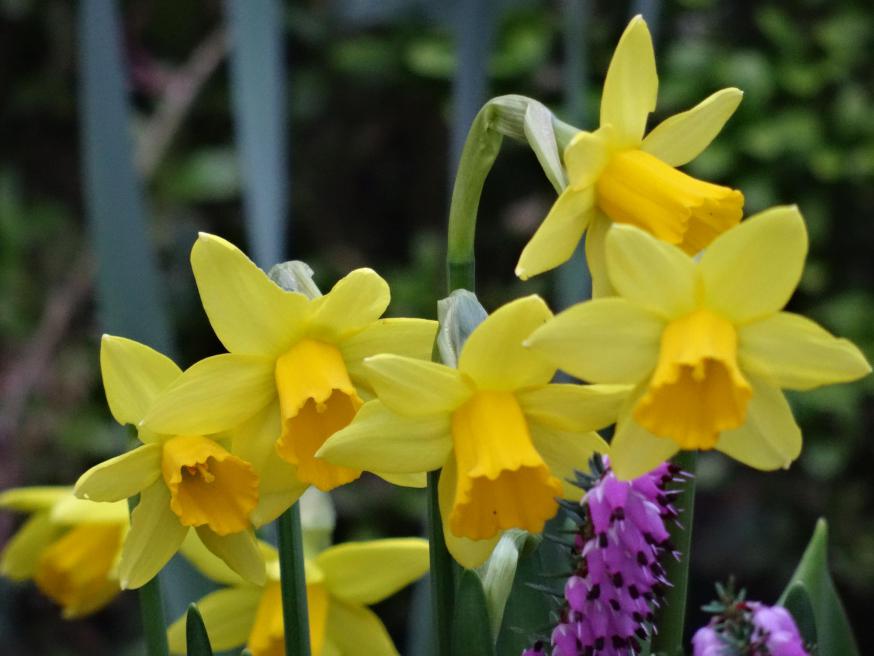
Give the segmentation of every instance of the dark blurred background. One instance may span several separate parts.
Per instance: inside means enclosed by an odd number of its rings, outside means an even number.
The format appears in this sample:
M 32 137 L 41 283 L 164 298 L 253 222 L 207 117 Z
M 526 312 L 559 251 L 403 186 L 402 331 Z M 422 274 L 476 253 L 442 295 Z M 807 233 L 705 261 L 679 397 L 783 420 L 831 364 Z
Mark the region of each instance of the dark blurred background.
M 435 301 L 444 291 L 443 257 L 450 173 L 473 112 L 490 96 L 506 93 L 530 94 L 579 127 L 593 128 L 604 73 L 616 42 L 631 13 L 644 11 L 654 35 L 660 78 L 659 106 L 653 121 L 687 108 L 722 86 L 743 88 L 745 101 L 716 142 L 688 168 L 695 175 L 743 190 L 749 214 L 778 203 L 798 203 L 808 222 L 812 253 L 791 309 L 808 314 L 874 357 L 874 216 L 874 9 L 866 0 L 672 0 L 647 2 L 496 0 L 294 0 L 272 4 L 278 60 L 262 70 L 267 91 L 245 82 L 228 63 L 232 1 L 130 0 L 116 4 L 130 134 L 100 136 L 101 119 L 88 121 L 101 88 L 83 80 L 83 47 L 99 60 L 114 30 L 81 15 L 106 1 L 0 0 L 0 487 L 73 483 L 84 469 L 119 452 L 121 441 L 104 401 L 98 367 L 99 335 L 108 329 L 168 349 L 183 367 L 220 350 L 198 302 L 187 256 L 198 230 L 221 234 L 262 260 L 272 247 L 277 257 L 305 259 L 325 289 L 351 268 L 371 265 L 389 280 L 394 294 L 390 314 L 435 317 Z M 755 599 L 776 600 L 821 515 L 830 522 L 833 573 L 865 653 L 874 653 L 869 610 L 874 594 L 874 451 L 871 379 L 790 397 L 806 438 L 804 453 L 790 471 L 766 474 L 743 468 L 718 455 L 703 458 L 694 533 L 692 627 L 705 621 L 698 608 L 710 598 L 713 582 L 734 574 Z M 478 235 L 478 291 L 487 309 L 525 293 L 542 292 L 558 308 L 574 298 L 575 271 L 521 283 L 511 273 L 519 252 L 555 197 L 530 150 L 507 141 L 485 186 Z M 69 624 L 31 585 L 0 584 L 0 641 L 4 654 L 139 654 L 136 596 L 127 593 L 95 617 Z M 334 493 L 338 509 L 337 540 L 423 533 L 424 496 L 369 480 Z M 377 607 L 403 653 L 423 653 L 407 623 L 410 591 Z M 280 221 L 258 225 L 257 194 L 278 206 Z M 111 276 L 129 276 L 122 307 L 106 289 Z M 21 521 L 5 512 L 0 519 L 0 546 Z M 266 113 L 259 143 L 258 120 L 245 127 L 239 116 Z M 105 194 L 118 194 L 114 205 L 100 206 L 101 183 Z M 140 173 L 125 178 L 133 158 Z

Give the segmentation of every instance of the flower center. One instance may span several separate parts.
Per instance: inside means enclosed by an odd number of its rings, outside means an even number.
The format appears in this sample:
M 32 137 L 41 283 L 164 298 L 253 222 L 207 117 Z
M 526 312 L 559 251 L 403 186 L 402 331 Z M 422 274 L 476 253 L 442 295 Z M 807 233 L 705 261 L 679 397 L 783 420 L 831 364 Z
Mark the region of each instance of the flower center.
M 120 590 L 118 582 L 108 578 L 122 546 L 124 527 L 120 524 L 101 523 L 79 525 L 66 532 L 62 537 L 45 548 L 39 558 L 34 578 L 41 591 L 63 607 L 65 617 L 69 618 L 81 616 L 97 609 L 110 601 Z
M 673 439 L 684 449 L 709 449 L 714 447 L 720 432 L 740 427 L 745 422 L 747 406 L 753 391 L 737 366 L 737 332 L 729 321 L 706 309 L 700 309 L 668 324 L 662 333 L 658 363 L 647 390 L 635 406 L 634 417 L 638 423 L 656 435 Z
M 556 497 L 561 495 L 561 484 L 550 472 L 542 458 L 533 446 L 525 417 L 512 392 L 480 391 L 452 414 L 452 435 L 458 471 L 454 505 L 449 518 L 450 528 L 455 535 L 475 539 L 488 539 L 502 529 L 521 528 L 531 532 L 541 532 L 546 520 L 552 517 L 557 509 Z
M 272 581 L 267 584 L 261 597 L 246 647 L 255 656 L 284 656 L 285 652 L 281 592 L 279 581 Z M 323 648 L 328 607 L 328 593 L 322 584 L 306 584 L 311 650 L 313 654 L 320 654 Z
M 282 432 L 275 446 L 281 458 L 297 467 L 298 477 L 302 482 L 311 483 L 320 489 L 326 491 L 357 479 L 362 471 L 332 464 L 313 456 L 329 437 L 350 423 L 362 404 L 351 381 L 341 354 L 335 346 L 306 338 L 297 343 L 276 361 L 275 376 L 282 418 Z
M 162 463 L 163 478 L 171 494 L 170 508 L 179 517 L 181 525 L 194 527 L 206 525 L 218 535 L 226 535 L 246 530 L 249 526 L 249 514 L 256 506 L 258 499 L 259 478 L 249 463 L 231 454 L 213 440 L 200 436 L 178 436 L 166 441 L 163 446 Z
M 740 191 L 698 180 L 672 167 L 638 148 L 619 152 L 612 156 L 597 182 L 598 205 L 613 221 L 631 224 L 641 228 L 663 241 L 677 245 L 690 254 L 695 254 L 705 247 L 717 236 L 741 220 L 744 198 Z

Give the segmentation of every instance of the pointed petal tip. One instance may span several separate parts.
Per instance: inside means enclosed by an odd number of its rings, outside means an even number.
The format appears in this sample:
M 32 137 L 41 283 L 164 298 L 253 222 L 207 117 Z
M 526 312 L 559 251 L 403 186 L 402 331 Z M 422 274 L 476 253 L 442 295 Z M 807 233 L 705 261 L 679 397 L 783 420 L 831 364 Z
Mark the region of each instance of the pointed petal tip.
M 517 277 L 522 280 L 525 281 L 529 279 L 529 276 L 525 268 L 521 266 L 517 266 L 514 272 Z

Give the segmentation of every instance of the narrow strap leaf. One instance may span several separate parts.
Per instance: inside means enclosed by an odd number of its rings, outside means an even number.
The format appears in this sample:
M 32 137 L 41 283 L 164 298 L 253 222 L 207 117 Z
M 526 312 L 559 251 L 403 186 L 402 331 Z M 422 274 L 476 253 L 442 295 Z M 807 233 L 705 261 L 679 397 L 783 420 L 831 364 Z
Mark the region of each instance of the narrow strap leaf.
M 187 614 L 186 627 L 187 652 L 188 656 L 212 656 L 213 653 L 206 629 L 199 611 L 195 603 L 189 605 Z

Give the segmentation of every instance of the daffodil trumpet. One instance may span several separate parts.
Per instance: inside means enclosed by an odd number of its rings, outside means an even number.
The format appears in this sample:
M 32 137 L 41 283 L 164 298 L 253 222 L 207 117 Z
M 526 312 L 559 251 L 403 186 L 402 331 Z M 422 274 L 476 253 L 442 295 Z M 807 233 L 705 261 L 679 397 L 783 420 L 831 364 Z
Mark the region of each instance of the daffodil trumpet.
M 667 118 L 645 136 L 648 115 L 655 109 L 658 83 L 652 40 L 646 23 L 639 15 L 630 21 L 617 46 L 606 75 L 601 101 L 599 128 L 592 132 L 582 131 L 576 134 L 564 150 L 563 157 L 568 183 L 521 254 L 515 272 L 523 280 L 567 262 L 584 233 L 587 262 L 592 274 L 594 297 L 612 293 L 604 263 L 604 243 L 608 228 L 614 223 L 637 226 L 662 240 L 680 247 L 689 254 L 695 254 L 741 220 L 744 198 L 740 191 L 695 179 L 677 169 L 695 158 L 710 144 L 739 105 L 743 93 L 733 87 L 718 91 L 690 110 Z
M 607 446 L 594 430 L 612 423 L 630 388 L 621 385 L 589 386 L 550 384 L 556 367 L 523 347 L 521 342 L 553 315 L 537 295 L 510 302 L 491 315 L 470 334 L 461 351 L 456 370 L 445 365 L 392 355 L 378 355 L 365 361 L 377 399 L 365 404 L 354 421 L 327 441 L 318 454 L 330 461 L 367 470 L 377 467 L 398 473 L 439 470 L 439 505 L 446 545 L 458 562 L 471 569 L 486 559 L 503 531 L 518 527 L 537 534 L 558 509 L 556 498 L 576 496 L 578 491 L 566 480 L 595 452 L 605 452 Z
M 634 391 L 623 406 L 611 446 L 611 461 L 616 475 L 625 480 L 637 477 L 682 450 L 717 450 L 759 470 L 787 468 L 801 453 L 801 434 L 781 389 L 805 390 L 829 384 L 853 381 L 870 373 L 870 365 L 856 346 L 803 317 L 782 310 L 799 282 L 807 250 L 807 235 L 802 216 L 794 205 L 761 212 L 716 239 L 698 259 L 634 226 L 614 225 L 606 239 L 606 270 L 618 295 L 575 305 L 536 330 L 525 343 L 564 371 L 590 382 L 634 385 Z

